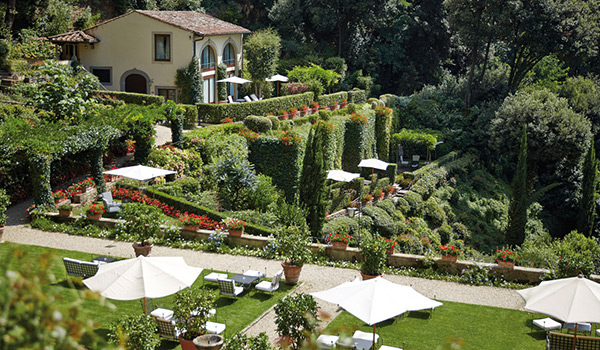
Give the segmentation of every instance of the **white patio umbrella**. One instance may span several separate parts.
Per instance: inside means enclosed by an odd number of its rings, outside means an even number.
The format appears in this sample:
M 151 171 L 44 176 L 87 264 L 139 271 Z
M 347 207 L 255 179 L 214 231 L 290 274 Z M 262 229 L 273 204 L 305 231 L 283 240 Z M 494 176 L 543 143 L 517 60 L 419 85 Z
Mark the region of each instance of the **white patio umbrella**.
M 289 78 L 285 76 L 278 74 L 277 74 L 265 79 L 266 81 L 271 82 L 277 82 L 277 94 L 279 97 L 279 86 L 280 82 L 288 82 L 289 80 Z
M 132 166 L 115 169 L 103 172 L 103 174 L 113 175 L 117 176 L 121 176 L 132 179 L 140 181 L 147 181 L 157 177 L 166 175 L 175 174 L 176 172 L 174 171 L 151 167 L 140 165 L 135 165 L 137 166 Z
M 369 325 L 373 325 L 373 350 L 375 347 L 375 324 L 394 317 L 408 311 L 415 311 L 419 310 L 432 309 L 442 305 L 442 303 L 428 298 L 419 293 L 411 287 L 397 284 L 389 281 L 381 277 L 355 282 L 347 282 L 333 288 L 324 291 L 309 293 L 313 296 L 328 302 L 337 304 L 345 310 Z
M 336 181 L 349 182 L 356 178 L 360 176 L 360 174 L 356 173 L 352 173 L 341 170 L 328 170 L 327 173 L 327 179 Z
M 541 282 L 538 286 L 517 291 L 517 292 L 526 302 L 524 309 L 530 311 L 545 314 L 567 323 L 575 323 L 575 337 L 577 334 L 577 323 L 589 322 L 590 323 L 600 323 L 600 284 L 579 276 L 575 277 Z M 573 348 L 575 349 L 576 339 L 575 339 Z
M 187 265 L 182 257 L 145 257 L 141 255 L 136 258 L 124 260 L 106 264 L 101 264 L 96 275 L 82 281 L 90 290 L 98 292 L 106 298 L 118 300 L 133 300 L 143 298 L 158 298 L 173 294 L 184 288 L 191 286 L 204 269 Z
M 230 83 L 239 84 L 251 83 L 252 81 L 250 80 L 235 76 L 231 76 L 217 81 L 218 82 Z
M 372 168 L 382 170 L 386 170 L 389 164 L 378 159 L 372 158 L 368 159 L 361 160 L 361 161 L 358 166 L 359 167 L 368 168 Z

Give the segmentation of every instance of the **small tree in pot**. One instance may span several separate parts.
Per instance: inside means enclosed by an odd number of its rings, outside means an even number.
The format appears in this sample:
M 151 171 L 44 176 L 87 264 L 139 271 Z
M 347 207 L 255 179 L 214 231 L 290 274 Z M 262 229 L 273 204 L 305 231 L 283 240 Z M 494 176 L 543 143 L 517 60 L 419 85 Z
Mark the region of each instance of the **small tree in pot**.
M 178 338 L 183 350 L 188 349 L 195 350 L 196 346 L 193 343 L 193 339 L 205 333 L 204 327 L 210 316 L 210 311 L 213 307 L 215 303 L 216 295 L 214 291 L 190 287 L 182 290 L 176 294 L 174 302 L 175 306 L 173 317 L 176 321 L 177 328 L 187 330 Z
M 275 306 L 276 317 L 275 322 L 277 326 L 277 332 L 292 349 L 299 349 L 302 340 L 306 338 L 306 335 L 317 328 L 319 323 L 317 315 L 317 306 L 316 302 L 312 296 L 304 293 L 299 293 L 293 296 L 287 296 Z
M 286 284 L 297 284 L 303 264 L 309 260 L 312 252 L 309 246 L 311 242 L 310 237 L 306 229 L 291 226 L 286 228 L 278 230 L 276 240 L 277 247 L 281 250 L 285 261 L 281 263 L 284 270 Z
M 121 208 L 121 218 L 125 220 L 125 229 L 135 235 L 139 242 L 133 243 L 133 247 L 136 252 L 136 256 L 143 255 L 147 256 L 151 251 L 153 244 L 147 240 L 157 235 L 160 230 L 162 212 L 159 208 L 140 203 L 124 203 Z
M 157 325 L 149 315 L 141 314 L 136 315 L 131 315 L 121 318 L 111 325 L 108 334 L 109 341 L 115 344 L 124 345 L 125 349 L 138 350 L 153 350 L 157 348 L 161 342 L 157 332 Z
M 361 274 L 364 280 L 382 275 L 387 258 L 387 246 L 385 241 L 376 237 L 364 239 L 360 245 L 362 262 L 361 263 Z

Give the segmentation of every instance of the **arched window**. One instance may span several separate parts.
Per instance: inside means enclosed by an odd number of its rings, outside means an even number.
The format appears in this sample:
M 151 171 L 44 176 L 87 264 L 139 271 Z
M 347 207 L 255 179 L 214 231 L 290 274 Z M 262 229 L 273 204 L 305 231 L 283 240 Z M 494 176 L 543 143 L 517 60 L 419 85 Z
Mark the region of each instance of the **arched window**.
M 223 54 L 223 63 L 229 66 L 235 66 L 235 51 L 233 46 L 230 42 L 224 47 Z
M 201 59 L 201 69 L 204 70 L 210 69 L 214 69 L 215 65 L 215 56 L 214 52 L 210 46 L 206 46 L 203 50 L 202 52 Z

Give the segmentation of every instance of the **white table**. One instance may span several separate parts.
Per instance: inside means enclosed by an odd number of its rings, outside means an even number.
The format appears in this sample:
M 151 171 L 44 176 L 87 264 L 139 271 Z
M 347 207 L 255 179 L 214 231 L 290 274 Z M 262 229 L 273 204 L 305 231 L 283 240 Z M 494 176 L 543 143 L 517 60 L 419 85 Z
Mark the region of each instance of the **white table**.
M 339 338 L 338 336 L 322 334 L 317 339 L 317 345 L 318 343 L 320 349 L 326 350 L 331 349 L 335 347 L 335 343 L 337 342 Z
M 154 310 L 150 313 L 150 314 L 155 317 L 161 318 L 167 320 L 171 320 L 172 317 L 174 312 L 171 310 L 162 308 L 158 308 Z
M 357 350 L 367 350 L 372 348 L 373 346 L 373 333 L 371 333 L 363 332 L 358 330 L 353 334 L 352 339 L 353 343 Z M 375 342 L 376 344 L 379 338 L 379 335 L 375 334 Z
M 548 317 L 549 318 L 539 319 L 533 320 L 533 324 L 544 331 L 557 330 L 561 329 L 562 327 L 561 323 L 558 322 Z
M 577 323 L 577 330 L 583 332 L 590 332 L 591 334 L 591 324 L 589 323 Z M 565 329 L 570 330 L 574 330 L 575 328 L 575 323 L 565 323 L 564 326 Z
M 395 347 L 383 345 L 378 349 L 381 350 L 401 350 L 403 349 Z

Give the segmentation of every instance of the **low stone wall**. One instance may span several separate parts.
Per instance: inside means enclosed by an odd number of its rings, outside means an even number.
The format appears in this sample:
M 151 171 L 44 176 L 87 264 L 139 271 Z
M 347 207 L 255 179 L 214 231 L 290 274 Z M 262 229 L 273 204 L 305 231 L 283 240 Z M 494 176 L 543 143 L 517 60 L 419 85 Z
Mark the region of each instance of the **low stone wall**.
M 441 258 L 433 258 L 433 262 L 438 270 L 452 274 L 461 274 L 462 270 L 470 268 L 478 265 L 488 267 L 502 275 L 505 280 L 536 284 L 541 281 L 544 275 L 551 271 L 545 269 L 521 267 L 517 265 L 514 269 L 500 268 L 496 264 L 486 263 L 477 263 L 469 261 L 446 262 L 441 260 Z M 333 260 L 341 260 L 355 262 L 360 261 L 360 249 L 351 247 L 344 250 L 339 249 L 335 249 L 328 245 L 312 243 L 311 248 L 314 254 L 324 248 L 327 255 Z M 389 266 L 402 267 L 424 267 L 424 256 L 416 255 L 395 253 L 388 256 L 387 262 Z M 265 247 L 273 238 L 245 234 L 240 237 L 228 237 L 228 244 L 235 246 L 245 246 L 257 248 Z M 186 238 L 199 241 L 207 239 L 213 231 L 207 230 L 192 231 L 181 228 L 181 235 Z M 93 223 L 97 225 L 110 228 L 114 227 L 118 220 L 109 218 L 103 218 Z M 61 222 L 74 221 L 80 216 L 61 217 L 54 213 L 46 214 L 53 220 Z M 600 281 L 600 276 L 591 276 L 593 280 Z

